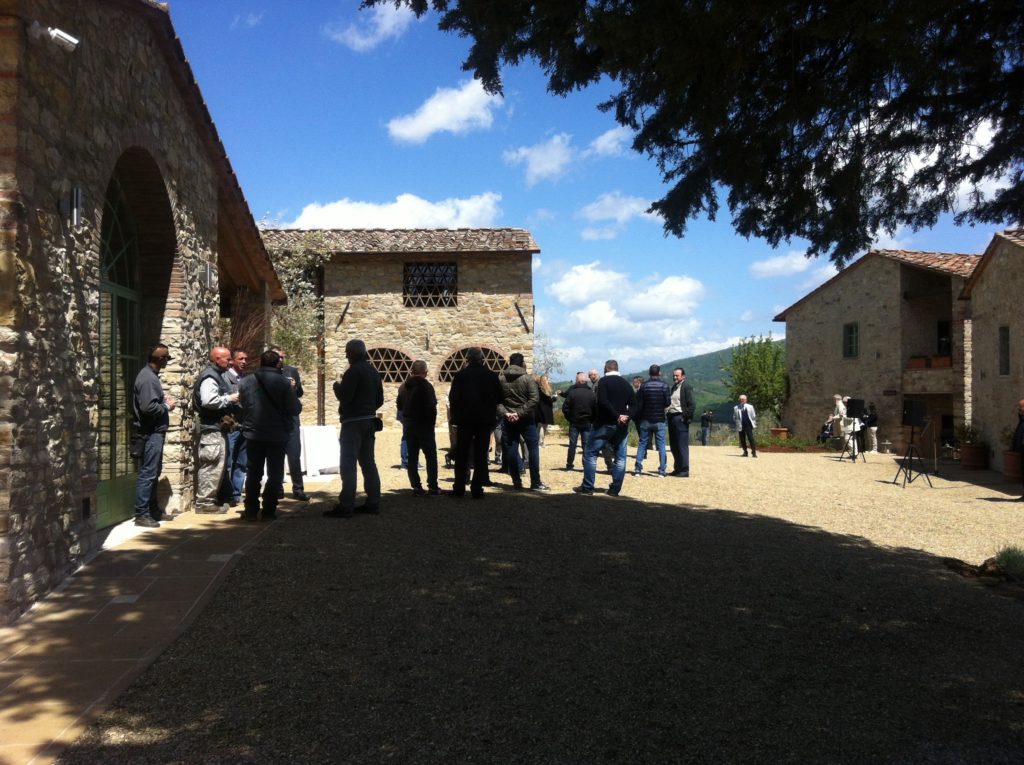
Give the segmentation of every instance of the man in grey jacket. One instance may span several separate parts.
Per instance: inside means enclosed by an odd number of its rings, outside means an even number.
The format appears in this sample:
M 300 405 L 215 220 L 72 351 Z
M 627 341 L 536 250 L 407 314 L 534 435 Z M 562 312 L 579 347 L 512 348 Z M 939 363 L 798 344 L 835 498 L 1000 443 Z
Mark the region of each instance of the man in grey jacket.
M 239 399 L 242 409 L 242 433 L 247 443 L 247 467 L 243 519 L 256 520 L 260 512 L 260 489 L 265 467 L 267 475 L 267 483 L 263 490 L 262 520 L 276 519 L 276 511 L 283 480 L 286 449 L 295 418 L 302 409 L 290 380 L 284 376 L 279 368 L 280 356 L 273 350 L 261 354 L 259 369 L 242 379 L 239 388 Z
M 383 387 L 380 375 L 369 360 L 365 343 L 357 338 L 346 343 L 345 354 L 350 366 L 340 380 L 334 383 L 334 392 L 339 404 L 339 414 L 341 421 L 340 450 L 340 469 L 342 485 L 339 501 L 333 508 L 323 512 L 324 517 L 349 518 L 355 512 L 374 514 L 379 513 L 381 490 L 379 473 L 375 461 L 375 438 L 378 420 L 376 412 L 384 403 Z M 366 502 L 358 508 L 354 507 L 357 481 L 357 463 L 362 472 Z
M 133 420 L 135 439 L 132 451 L 139 461 L 134 510 L 136 526 L 158 527 L 161 514 L 157 501 L 157 485 L 162 468 L 162 456 L 169 419 L 169 414 L 176 406 L 176 400 L 164 394 L 159 374 L 171 359 L 167 345 L 158 344 L 151 350 L 147 364 L 138 374 L 134 384 L 133 407 Z
M 749 404 L 747 395 L 740 395 L 738 405 L 734 407 L 734 424 L 738 433 L 743 457 L 748 457 L 748 446 L 753 458 L 757 458 L 756 444 L 754 438 L 754 433 L 756 429 L 756 413 L 753 405 Z
M 498 409 L 498 414 L 503 417 L 503 452 L 509 457 L 509 469 L 515 489 L 522 489 L 522 465 L 519 452 L 520 437 L 525 441 L 528 453 L 531 490 L 543 492 L 551 491 L 542 481 L 540 475 L 539 439 L 535 416 L 539 398 L 539 389 L 535 379 L 525 371 L 523 354 L 513 353 L 509 358 L 509 365 L 500 378 L 503 391 L 503 400 Z

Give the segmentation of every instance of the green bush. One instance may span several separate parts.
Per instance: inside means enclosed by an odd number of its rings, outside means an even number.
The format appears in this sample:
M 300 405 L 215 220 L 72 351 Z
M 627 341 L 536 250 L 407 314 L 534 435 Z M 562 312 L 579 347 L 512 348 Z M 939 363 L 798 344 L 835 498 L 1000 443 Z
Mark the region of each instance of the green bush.
M 1001 569 L 1009 576 L 1018 581 L 1024 581 L 1024 549 L 1015 545 L 1008 545 L 997 552 L 995 560 Z

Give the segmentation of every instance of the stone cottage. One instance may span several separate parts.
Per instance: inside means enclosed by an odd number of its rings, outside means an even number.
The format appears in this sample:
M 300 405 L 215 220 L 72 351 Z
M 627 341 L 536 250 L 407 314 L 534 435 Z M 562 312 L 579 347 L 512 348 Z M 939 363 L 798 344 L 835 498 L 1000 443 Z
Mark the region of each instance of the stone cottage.
M 336 404 L 330 384 L 347 368 L 343 348 L 350 338 L 365 340 L 372 359 L 384 378 L 386 402 L 382 412 L 389 423 L 395 415 L 394 400 L 399 384 L 406 379 L 413 360 L 424 359 L 441 400 L 453 375 L 462 367 L 467 348 L 480 346 L 491 369 L 503 369 L 511 353 L 522 352 L 532 370 L 534 307 L 532 288 L 532 257 L 541 250 L 526 229 L 498 228 L 494 229 L 317 230 L 319 246 L 331 254 L 319 274 L 325 313 L 322 349 L 325 371 L 318 378 L 318 406 L 304 408 L 303 421 L 307 424 L 337 424 Z M 302 245 L 306 230 L 264 230 L 263 235 L 268 249 L 289 251 Z M 443 422 L 445 411 L 441 405 L 438 419 Z
M 982 439 L 990 448 L 990 466 L 1002 469 L 1003 451 L 1009 447 L 1010 434 L 1017 422 L 1017 404 L 1024 396 L 1024 312 L 1021 307 L 1024 296 L 1024 229 L 1019 228 L 995 234 L 963 291 L 962 298 L 969 303 L 972 318 L 973 364 L 971 387 L 973 393 L 972 424 L 980 430 Z
M 972 391 L 972 326 L 968 303 L 958 298 L 980 260 L 978 255 L 892 250 L 872 250 L 774 318 L 786 323 L 787 370 L 790 390 L 782 423 L 804 438 L 814 438 L 832 409 L 832 396 L 837 393 L 875 403 L 880 419 L 879 436 L 901 451 L 906 445 L 910 429 L 901 426 L 904 401 L 924 401 L 931 424 L 923 436 L 914 434 L 921 454 L 927 458 L 953 436 L 955 425 L 971 419 Z
M 264 334 L 270 301 L 285 298 L 164 5 L 144 0 L 0 0 L 0 393 L 0 619 L 10 619 L 55 586 L 98 542 L 98 530 L 131 516 L 136 466 L 127 454 L 131 385 L 149 347 L 163 340 L 175 359 L 164 375 L 165 387 L 185 405 L 172 414 L 160 494 L 164 504 L 188 507 L 192 493 L 192 413 L 188 398 L 193 380 L 217 334 L 221 314 L 231 312 Z

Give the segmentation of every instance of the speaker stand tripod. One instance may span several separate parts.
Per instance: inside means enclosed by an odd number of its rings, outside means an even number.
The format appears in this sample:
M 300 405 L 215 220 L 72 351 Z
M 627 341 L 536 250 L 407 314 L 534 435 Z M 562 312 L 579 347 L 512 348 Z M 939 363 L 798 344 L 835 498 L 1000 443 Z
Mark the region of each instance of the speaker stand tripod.
M 839 458 L 839 462 L 843 460 L 848 453 L 851 460 L 855 465 L 858 454 L 866 464 L 866 458 L 863 451 L 855 452 L 857 431 L 851 427 L 850 433 L 846 439 L 843 450 Z
M 892 482 L 893 484 L 897 484 L 901 473 L 903 476 L 903 489 L 908 483 L 912 483 L 917 478 L 923 476 L 931 488 L 935 488 L 934 487 L 924 467 L 924 462 L 918 451 L 915 440 L 914 426 L 912 424 L 911 429 L 910 440 L 905 453 L 900 463 L 900 466 Z M 921 464 L 922 468 L 917 470 L 915 476 L 914 461 L 916 458 Z M 926 426 L 921 435 L 923 436 Z

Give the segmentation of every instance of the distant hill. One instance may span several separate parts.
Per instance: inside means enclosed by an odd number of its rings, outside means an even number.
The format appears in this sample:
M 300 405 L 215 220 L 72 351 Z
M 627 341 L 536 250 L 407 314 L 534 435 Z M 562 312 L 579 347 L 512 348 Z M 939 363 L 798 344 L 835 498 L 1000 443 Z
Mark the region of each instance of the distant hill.
M 693 388 L 696 399 L 698 415 L 706 409 L 711 409 L 714 413 L 714 422 L 719 423 L 731 422 L 734 404 L 725 385 L 722 381 L 725 374 L 722 370 L 723 365 L 732 360 L 732 347 L 696 356 L 657 363 L 661 366 L 663 379 L 671 385 L 671 370 L 679 366 L 686 371 L 687 380 Z M 630 380 L 637 375 L 647 379 L 647 368 L 623 373 L 623 376 Z M 563 390 L 571 385 L 573 381 L 569 380 L 552 384 L 558 390 Z M 778 340 L 779 344 L 785 340 Z

